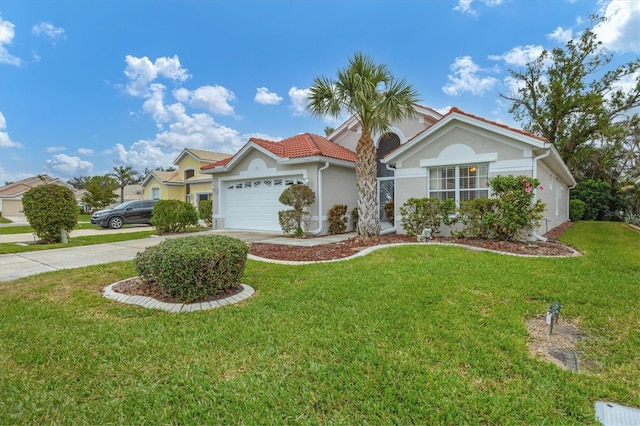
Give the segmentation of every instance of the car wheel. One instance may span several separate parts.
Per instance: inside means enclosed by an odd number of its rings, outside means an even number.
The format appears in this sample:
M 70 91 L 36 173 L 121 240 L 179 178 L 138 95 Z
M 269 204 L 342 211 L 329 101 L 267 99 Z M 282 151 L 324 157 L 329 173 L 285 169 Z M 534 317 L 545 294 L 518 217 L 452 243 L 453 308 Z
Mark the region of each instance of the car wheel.
M 123 219 L 119 217 L 114 217 L 109 220 L 109 227 L 113 229 L 121 229 L 124 223 Z

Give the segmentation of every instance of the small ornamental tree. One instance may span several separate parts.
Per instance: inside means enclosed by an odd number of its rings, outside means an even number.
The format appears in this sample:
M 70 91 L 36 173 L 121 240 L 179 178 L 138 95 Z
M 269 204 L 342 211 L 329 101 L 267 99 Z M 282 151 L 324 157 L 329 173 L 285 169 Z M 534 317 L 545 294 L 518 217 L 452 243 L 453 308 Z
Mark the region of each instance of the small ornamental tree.
M 118 182 L 114 177 L 106 175 L 108 176 L 95 176 L 85 179 L 85 188 L 87 192 L 82 197 L 82 201 L 93 211 L 105 208 L 114 203 L 118 197 L 114 192 L 118 187 Z
M 72 190 L 67 187 L 59 185 L 52 184 L 50 185 L 41 185 L 31 189 L 22 196 L 23 210 L 26 217 L 39 239 L 46 243 L 58 243 L 62 241 L 61 232 L 69 232 L 75 227 L 78 222 L 78 206 Z
M 279 198 L 280 203 L 292 207 L 290 210 L 279 211 L 279 221 L 284 233 L 289 234 L 293 234 L 298 237 L 305 235 L 302 226 L 305 219 L 310 214 L 304 210 L 315 202 L 315 194 L 308 186 L 301 184 L 294 184 L 283 191 Z

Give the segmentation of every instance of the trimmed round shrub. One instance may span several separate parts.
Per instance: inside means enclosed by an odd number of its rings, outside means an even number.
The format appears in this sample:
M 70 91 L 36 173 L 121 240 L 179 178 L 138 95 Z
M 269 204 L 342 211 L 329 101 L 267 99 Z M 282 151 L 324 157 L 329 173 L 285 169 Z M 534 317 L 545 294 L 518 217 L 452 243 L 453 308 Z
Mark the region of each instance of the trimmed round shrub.
M 59 243 L 61 240 L 61 231 L 70 232 L 76 225 L 78 221 L 78 206 L 73 192 L 68 188 L 64 186 L 52 184 L 36 186 L 27 192 L 22 196 L 23 209 L 25 216 L 39 238 L 46 243 Z
M 569 218 L 571 222 L 576 222 L 582 219 L 585 213 L 586 205 L 582 200 L 578 199 L 571 199 L 569 203 Z
M 151 219 L 151 223 L 160 234 L 185 232 L 188 227 L 197 225 L 198 221 L 198 213 L 192 204 L 178 200 L 160 200 L 154 205 L 153 212 Z
M 448 217 L 455 212 L 455 202 L 450 199 L 443 201 L 436 198 L 409 198 L 400 208 L 402 226 L 409 236 L 416 236 L 421 234 L 425 228 L 431 229 L 433 235 L 438 235 L 440 227 L 443 223 L 448 226 L 454 224 L 453 220 Z
M 232 288 L 239 284 L 243 274 L 249 249 L 247 244 L 236 238 L 219 235 L 199 235 L 194 236 L 168 239 L 137 254 L 134 262 L 136 271 L 145 279 L 153 279 L 165 295 L 175 298 L 184 303 L 189 303 L 206 297 L 215 295 L 221 291 Z

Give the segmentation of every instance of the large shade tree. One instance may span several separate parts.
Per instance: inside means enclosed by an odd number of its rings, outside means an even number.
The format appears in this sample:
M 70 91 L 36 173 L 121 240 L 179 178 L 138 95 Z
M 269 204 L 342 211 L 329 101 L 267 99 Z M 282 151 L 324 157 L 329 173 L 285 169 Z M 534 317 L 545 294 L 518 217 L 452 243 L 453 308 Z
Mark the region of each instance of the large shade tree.
M 510 111 L 525 130 L 545 137 L 553 144 L 578 180 L 595 178 L 614 183 L 623 175 L 633 175 L 638 163 L 637 108 L 640 104 L 640 58 L 614 68 L 609 66 L 614 57 L 603 46 L 592 29 L 588 27 L 579 38 L 568 41 L 565 48 L 556 48 L 550 51 L 544 50 L 536 60 L 527 64 L 524 71 L 509 70 L 518 87 L 513 93 L 500 95 L 511 102 Z M 594 16 L 591 24 L 596 25 L 605 18 Z
M 310 91 L 308 108 L 312 114 L 321 117 L 331 116 L 336 118 L 345 112 L 354 116 L 361 126 L 362 130 L 356 149 L 356 162 L 355 166 L 359 213 L 357 227 L 357 233 L 360 238 L 366 239 L 380 235 L 377 199 L 376 158 L 376 147 L 373 140 L 374 134 L 385 134 L 393 123 L 414 115 L 414 105 L 418 99 L 416 90 L 403 79 L 396 79 L 385 64 L 376 64 L 372 58 L 357 51 L 350 60 L 347 66 L 338 71 L 335 79 L 324 76 L 316 77 Z
M 124 188 L 128 185 L 140 182 L 140 174 L 138 171 L 134 170 L 132 166 L 122 166 L 113 167 L 114 173 L 109 174 L 117 179 L 119 184 L 120 192 L 121 203 L 124 202 Z

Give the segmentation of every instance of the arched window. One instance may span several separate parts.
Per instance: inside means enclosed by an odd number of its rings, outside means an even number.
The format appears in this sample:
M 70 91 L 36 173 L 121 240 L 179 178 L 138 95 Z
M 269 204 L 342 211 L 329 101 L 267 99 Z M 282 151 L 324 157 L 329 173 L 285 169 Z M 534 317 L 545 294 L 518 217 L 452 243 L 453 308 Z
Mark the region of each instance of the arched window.
M 400 138 L 396 134 L 392 133 L 387 133 L 382 136 L 379 141 L 377 151 L 377 177 L 391 177 L 394 175 L 393 171 L 388 170 L 386 166 L 379 161 L 400 145 Z

